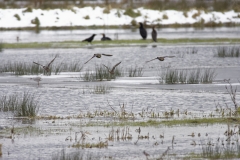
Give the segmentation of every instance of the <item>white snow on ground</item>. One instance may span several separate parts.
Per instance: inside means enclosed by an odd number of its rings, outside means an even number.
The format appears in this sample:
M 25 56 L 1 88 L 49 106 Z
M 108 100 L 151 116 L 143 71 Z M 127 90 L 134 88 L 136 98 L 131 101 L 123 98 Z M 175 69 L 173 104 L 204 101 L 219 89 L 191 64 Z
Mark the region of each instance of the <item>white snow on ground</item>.
M 40 26 L 44 27 L 61 26 L 90 26 L 94 25 L 98 26 L 107 25 L 130 25 L 133 18 L 124 14 L 125 11 L 120 9 L 111 9 L 109 14 L 103 13 L 104 8 L 96 7 L 89 7 L 81 8 L 73 7 L 72 10 L 66 9 L 55 9 L 49 10 L 33 9 L 32 12 L 23 12 L 27 8 L 15 9 L 0 9 L 0 28 L 31 27 L 36 26 L 30 22 L 37 17 L 40 21 Z M 146 20 L 154 24 L 176 24 L 174 23 L 183 24 L 192 24 L 204 20 L 204 23 L 212 22 L 221 23 L 233 22 L 234 23 L 240 23 L 240 12 L 231 11 L 223 12 L 208 12 L 200 11 L 193 9 L 187 12 L 185 17 L 183 11 L 167 10 L 161 11 L 139 8 L 134 10 L 134 12 L 140 12 L 141 16 L 134 18 L 138 22 L 142 22 Z M 197 13 L 200 15 L 194 18 L 193 15 Z M 19 20 L 13 15 L 17 15 L 21 18 Z M 84 18 L 89 15 L 89 19 Z M 164 15 L 169 18 L 163 18 Z

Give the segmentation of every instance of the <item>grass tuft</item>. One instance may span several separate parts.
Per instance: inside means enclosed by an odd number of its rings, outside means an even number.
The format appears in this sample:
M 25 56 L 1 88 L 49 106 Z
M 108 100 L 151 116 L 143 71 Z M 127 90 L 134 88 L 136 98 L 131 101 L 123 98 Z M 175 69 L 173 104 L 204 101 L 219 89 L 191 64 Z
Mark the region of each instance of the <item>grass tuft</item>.
M 96 85 L 98 86 L 94 86 L 94 92 L 92 93 L 97 94 L 106 94 L 110 92 L 112 88 L 106 85 Z
M 21 20 L 20 16 L 17 14 L 15 14 L 14 16 L 19 22 Z
M 220 57 L 224 57 L 222 58 L 227 57 L 239 57 L 240 55 L 240 47 L 238 46 L 232 46 L 226 47 L 228 46 L 221 46 L 217 48 L 217 56 Z
M 23 9 L 23 13 L 30 12 L 32 12 L 32 8 L 31 7 L 27 7 L 24 11 Z
M 2 144 L 0 144 L 0 158 L 2 155 Z
M 88 70 L 82 75 L 79 77 L 84 81 L 100 81 L 107 80 L 116 79 L 116 77 L 124 76 L 123 75 L 123 71 L 117 67 L 115 70 L 113 75 L 109 73 L 107 69 L 102 65 L 95 65 L 95 70 L 93 71 Z M 113 68 L 110 66 L 108 66 L 108 68 Z
M 131 67 L 127 69 L 128 76 L 131 77 L 142 77 L 143 73 L 143 67 L 137 67 L 139 66 L 132 67 L 131 65 Z
M 124 15 L 127 15 L 134 18 L 141 16 L 141 14 L 138 10 L 138 12 L 134 12 L 133 9 L 129 8 L 125 10 Z
M 2 52 L 4 47 L 4 45 L 2 41 L 0 41 L 0 52 Z
M 4 112 L 9 111 L 13 112 L 14 114 L 14 116 L 21 117 L 34 117 L 37 115 L 39 107 L 37 102 L 35 100 L 34 94 L 32 94 L 28 92 L 24 92 L 23 95 L 14 94 L 9 96 L 2 96 L 0 99 L 0 110 Z
M 168 69 L 161 71 L 159 71 L 159 75 L 158 79 L 160 84 L 166 83 L 167 84 L 173 84 L 180 83 L 185 84 L 183 83 L 189 84 L 208 83 L 212 83 L 216 75 L 215 70 L 210 68 L 205 69 L 201 69 L 199 68 L 197 69 L 187 70 L 169 69 L 168 67 Z
M 65 149 L 62 149 L 61 151 L 57 153 L 52 155 L 51 159 L 54 160 L 91 160 L 92 158 L 92 156 L 87 154 L 86 156 L 83 151 L 79 151 L 68 153 L 67 154 Z

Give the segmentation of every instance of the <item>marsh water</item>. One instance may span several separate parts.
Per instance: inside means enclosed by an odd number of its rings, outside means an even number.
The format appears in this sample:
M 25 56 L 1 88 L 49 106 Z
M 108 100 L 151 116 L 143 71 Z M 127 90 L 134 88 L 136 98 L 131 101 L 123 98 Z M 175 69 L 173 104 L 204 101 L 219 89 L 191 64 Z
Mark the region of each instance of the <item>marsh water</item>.
M 102 29 L 88 29 L 88 28 L 80 30 L 42 30 L 38 33 L 31 31 L 0 31 L 0 36 L 1 34 L 0 40 L 9 43 L 16 43 L 16 37 L 20 37 L 20 42 L 48 42 L 55 41 L 53 42 L 60 41 L 80 41 L 88 37 L 93 34 L 97 34 L 94 40 L 100 40 L 102 36 L 101 34 L 104 33 L 112 39 L 140 39 L 139 32 L 138 28 L 137 27 L 130 29 L 112 29 L 108 28 Z M 156 28 L 158 34 L 158 38 L 170 39 L 183 38 L 204 38 L 202 39 L 209 38 L 239 38 L 240 34 L 240 27 L 217 27 L 215 28 Z M 147 30 L 151 34 L 151 29 L 149 28 Z
M 0 112 L 0 142 L 3 154 L 0 159 L 51 159 L 53 155 L 58 153 L 65 148 L 67 153 L 82 152 L 87 160 L 86 155 L 106 159 L 146 159 L 144 152 L 148 153 L 150 158 L 164 158 L 164 152 L 168 151 L 169 156 L 176 154 L 183 157 L 191 153 L 201 153 L 202 145 L 210 141 L 216 145 L 219 138 L 222 144 L 228 137 L 223 134 L 229 127 L 236 131 L 238 126 L 218 124 L 210 125 L 190 125 L 168 127 L 163 125 L 157 126 L 141 127 L 141 133 L 137 132 L 138 126 L 115 127 L 113 123 L 121 120 L 107 117 L 89 118 L 76 118 L 87 112 L 93 113 L 97 111 L 119 111 L 124 106 L 125 111 L 136 115 L 128 121 L 147 121 L 149 117 L 141 117 L 142 112 L 151 112 L 160 113 L 162 117 L 156 120 L 168 120 L 162 114 L 173 110 L 181 113 L 176 119 L 186 118 L 190 119 L 208 117 L 218 109 L 234 108 L 231 98 L 225 87 L 231 87 L 224 79 L 228 79 L 233 88 L 239 86 L 240 72 L 240 57 L 221 57 L 217 56 L 218 45 L 205 44 L 207 45 L 186 44 L 172 45 L 150 44 L 143 46 L 136 46 L 104 48 L 94 45 L 90 48 L 60 49 L 5 49 L 0 55 L 1 67 L 10 62 L 18 62 L 30 64 L 34 61 L 45 64 L 58 55 L 53 64 L 55 66 L 78 62 L 83 67 L 81 72 L 60 72 L 60 74 L 48 76 L 41 75 L 42 80 L 38 86 L 36 82 L 30 79 L 40 75 L 30 75 L 16 76 L 11 73 L 0 73 L 0 96 L 26 92 L 34 93 L 39 105 L 38 117 L 61 117 L 56 119 L 43 118 L 39 120 L 21 119 L 14 119 L 12 113 L 6 112 Z M 216 74 L 212 83 L 202 84 L 162 84 L 160 79 L 163 71 L 167 69 L 184 70 L 203 69 L 212 68 Z M 36 41 L 36 36 L 39 42 L 50 41 L 79 40 L 79 35 L 87 35 L 86 31 L 43 31 L 39 34 L 24 32 L 4 32 L 7 42 L 14 42 L 13 36 L 20 34 L 21 40 L 31 42 Z M 82 79 L 82 75 L 100 65 L 105 64 L 114 65 L 121 61 L 119 67 L 126 73 L 122 76 L 110 81 L 101 81 L 87 82 Z M 162 29 L 164 34 L 168 35 L 172 38 L 201 36 L 204 38 L 213 36 L 211 29 L 206 29 L 203 34 L 197 31 L 191 34 L 188 30 L 177 31 L 172 29 Z M 84 141 L 89 143 L 108 142 L 108 148 L 88 148 L 82 149 L 71 147 L 80 140 L 83 132 L 88 133 Z M 109 135 L 113 130 L 115 134 L 117 129 L 124 134 L 127 129 L 133 138 L 126 138 L 110 140 Z M 127 71 L 132 67 L 142 67 L 143 75 L 138 77 L 129 77 Z M 94 94 L 94 88 L 101 85 L 109 87 L 109 93 L 99 94 Z M 236 38 L 239 32 L 233 28 L 229 30 L 221 29 L 217 31 L 225 34 Z M 92 57 L 94 53 L 112 54 L 112 57 L 94 58 L 86 64 L 83 64 Z M 162 61 L 156 60 L 146 63 L 146 61 L 160 56 L 175 56 Z M 10 130 L 13 125 L 18 129 L 13 139 L 9 138 Z M 121 36 L 126 39 L 131 30 L 124 30 Z M 84 125 L 89 122 L 102 124 L 91 127 Z M 220 46 L 231 47 L 239 45 L 225 44 Z M 236 141 L 238 137 L 233 135 L 232 141 Z M 116 33 L 109 31 L 110 35 Z M 97 30 L 99 34 L 103 30 Z M 240 91 L 237 90 L 237 97 Z M 138 38 L 133 36 L 131 38 Z

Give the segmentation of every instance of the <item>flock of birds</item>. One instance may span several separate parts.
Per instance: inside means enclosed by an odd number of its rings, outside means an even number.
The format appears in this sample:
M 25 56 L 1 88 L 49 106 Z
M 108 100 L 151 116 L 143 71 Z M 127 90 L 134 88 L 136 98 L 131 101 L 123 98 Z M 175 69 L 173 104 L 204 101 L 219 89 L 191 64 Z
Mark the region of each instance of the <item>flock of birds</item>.
M 40 66 L 45 70 L 43 71 L 47 72 L 47 73 L 51 71 L 50 68 L 51 65 L 57 57 L 57 54 L 47 65 L 43 65 L 39 63 L 35 62 L 32 62 L 35 64 Z M 139 28 L 139 32 L 141 36 L 144 40 L 147 38 L 147 32 L 143 25 L 143 23 L 139 22 L 140 26 Z M 109 54 L 102 54 L 98 53 L 96 54 L 95 54 L 87 61 L 83 64 L 86 64 L 95 57 L 97 58 L 101 58 L 103 56 L 113 56 Z M 111 68 L 111 69 L 103 64 L 103 66 L 107 68 L 108 72 L 112 75 L 113 75 L 115 70 L 117 66 L 121 64 L 121 61 L 120 61 Z M 153 25 L 151 34 L 152 36 L 152 40 L 155 42 L 157 42 L 157 31 L 156 31 L 154 26 Z M 164 61 L 166 57 L 167 58 L 171 58 L 176 56 L 165 56 L 163 57 L 157 57 L 151 60 L 145 62 L 147 63 L 156 59 L 158 59 L 160 61 Z M 82 42 L 86 41 L 87 42 L 91 43 L 96 35 L 97 34 L 94 34 L 88 38 L 84 39 Z M 102 34 L 103 38 L 102 36 L 101 41 L 108 41 L 113 40 L 110 38 L 105 36 L 105 34 Z M 37 82 L 39 87 L 39 82 L 42 80 L 41 77 L 37 77 L 33 78 L 29 78 Z

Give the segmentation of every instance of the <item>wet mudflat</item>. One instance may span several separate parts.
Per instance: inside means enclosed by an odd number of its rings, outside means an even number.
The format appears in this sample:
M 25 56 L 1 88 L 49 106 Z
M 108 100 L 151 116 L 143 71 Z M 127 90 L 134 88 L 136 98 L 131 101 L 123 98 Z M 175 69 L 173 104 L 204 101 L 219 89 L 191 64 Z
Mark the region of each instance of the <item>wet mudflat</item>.
M 120 159 L 146 159 L 146 157 L 154 159 L 172 157 L 186 157 L 191 153 L 200 154 L 208 142 L 220 147 L 230 142 L 226 139 L 230 137 L 233 148 L 237 144 L 238 134 L 226 135 L 225 132 L 231 130 L 236 134 L 240 127 L 235 124 L 208 124 L 196 125 L 192 124 L 168 126 L 163 124 L 143 126 L 139 124 L 133 125 L 128 122 L 146 122 L 150 120 L 163 121 L 170 121 L 176 119 L 192 119 L 229 116 L 229 108 L 234 109 L 233 102 L 225 87 L 230 85 L 223 79 L 229 79 L 230 84 L 234 87 L 239 86 L 240 70 L 240 57 L 227 57 L 223 58 L 218 56 L 218 45 L 189 45 L 159 45 L 155 48 L 151 45 L 131 47 L 97 48 L 93 46 L 92 49 L 26 49 L 22 50 L 10 49 L 0 53 L 1 67 L 16 62 L 30 64 L 34 61 L 45 64 L 58 55 L 52 67 L 62 66 L 78 62 L 82 68 L 80 72 L 61 71 L 56 76 L 53 72 L 51 76 L 41 75 L 40 85 L 30 79 L 38 75 L 26 75 L 16 76 L 9 72 L 0 72 L 0 95 L 10 95 L 14 93 L 21 94 L 25 92 L 34 93 L 39 105 L 38 118 L 34 120 L 14 118 L 12 112 L 0 112 L 0 144 L 2 144 L 2 159 L 51 159 L 63 150 L 72 155 L 78 152 L 87 159 L 91 158 Z M 180 70 L 209 69 L 213 69 L 216 75 L 211 83 L 183 84 L 179 83 L 171 84 L 166 84 L 162 78 L 167 69 Z M 94 81 L 85 81 L 83 77 L 89 71 L 94 71 L 96 66 L 113 65 L 121 61 L 119 68 L 122 72 L 122 76 L 112 80 Z M 129 77 L 129 70 L 131 68 L 142 68 L 142 76 Z M 86 64 L 83 64 L 96 53 L 112 54 L 112 57 L 94 58 Z M 157 60 L 147 63 L 145 62 L 159 56 L 176 56 L 162 61 Z M 13 124 L 15 128 L 14 139 L 9 138 Z M 104 86 L 105 92 L 96 89 L 100 86 Z M 233 47 L 225 44 L 226 47 Z M 101 144 L 99 148 L 96 144 Z

